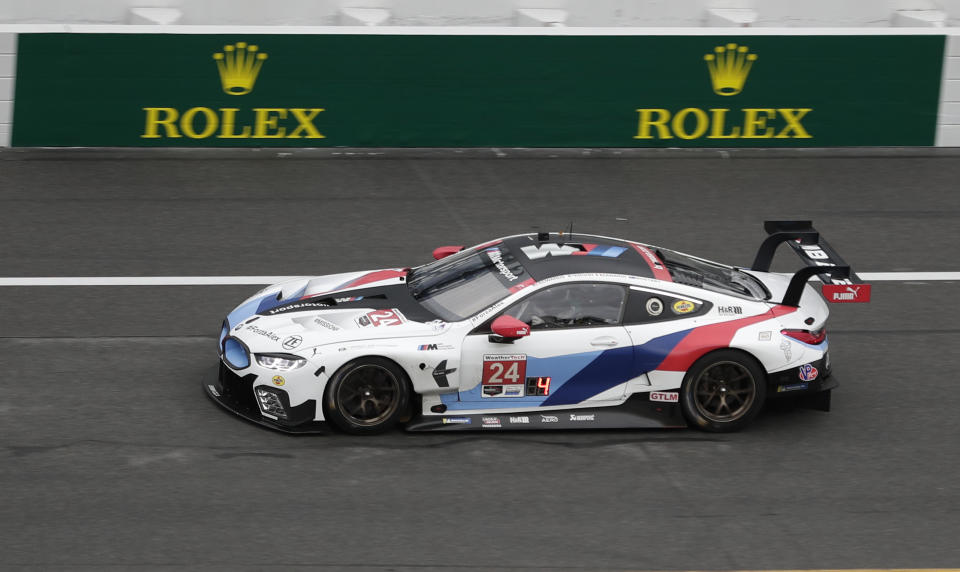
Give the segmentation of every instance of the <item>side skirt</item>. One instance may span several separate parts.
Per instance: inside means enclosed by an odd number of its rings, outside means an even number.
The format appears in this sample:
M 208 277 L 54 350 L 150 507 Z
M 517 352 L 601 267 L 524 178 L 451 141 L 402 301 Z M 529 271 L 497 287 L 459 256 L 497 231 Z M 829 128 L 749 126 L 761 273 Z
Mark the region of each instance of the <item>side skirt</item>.
M 558 409 L 543 411 L 520 411 L 478 414 L 458 414 L 454 412 L 441 415 L 418 415 L 405 425 L 406 431 L 460 431 L 483 430 L 604 429 L 637 428 L 683 428 L 687 426 L 678 403 L 650 402 L 648 392 L 632 396 L 620 406 L 594 408 Z

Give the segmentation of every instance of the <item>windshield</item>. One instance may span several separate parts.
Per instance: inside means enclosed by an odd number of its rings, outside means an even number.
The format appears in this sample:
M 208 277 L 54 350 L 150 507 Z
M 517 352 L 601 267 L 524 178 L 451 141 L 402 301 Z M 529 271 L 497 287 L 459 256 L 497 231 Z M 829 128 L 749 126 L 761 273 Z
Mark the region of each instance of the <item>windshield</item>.
M 414 298 L 427 309 L 447 321 L 459 321 L 472 315 L 510 294 L 511 288 L 524 282 L 525 270 L 504 245 L 498 245 L 472 248 L 415 269 L 408 276 L 407 284 Z
M 764 299 L 768 296 L 765 288 L 753 277 L 739 270 L 731 268 L 666 249 L 657 249 L 656 253 L 667 268 L 674 282 L 702 288 L 712 291 L 758 299 Z

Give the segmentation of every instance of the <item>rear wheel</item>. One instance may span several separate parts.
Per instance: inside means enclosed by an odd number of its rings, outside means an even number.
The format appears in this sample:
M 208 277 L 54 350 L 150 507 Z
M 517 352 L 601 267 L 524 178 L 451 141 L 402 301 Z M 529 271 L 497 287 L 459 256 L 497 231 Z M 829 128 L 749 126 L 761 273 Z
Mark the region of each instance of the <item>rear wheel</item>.
M 399 419 L 405 414 L 408 407 L 410 391 L 406 376 L 396 364 L 383 358 L 370 357 L 356 360 L 347 364 L 335 373 L 327 385 L 324 398 L 327 416 L 339 429 L 352 434 L 372 434 L 381 433 L 394 427 Z
M 760 412 L 766 397 L 766 386 L 764 372 L 753 358 L 743 353 L 732 350 L 721 350 L 707 355 L 697 361 L 685 376 L 681 391 L 681 404 L 684 415 L 691 425 L 704 430 L 714 432 L 736 431 L 748 424 Z

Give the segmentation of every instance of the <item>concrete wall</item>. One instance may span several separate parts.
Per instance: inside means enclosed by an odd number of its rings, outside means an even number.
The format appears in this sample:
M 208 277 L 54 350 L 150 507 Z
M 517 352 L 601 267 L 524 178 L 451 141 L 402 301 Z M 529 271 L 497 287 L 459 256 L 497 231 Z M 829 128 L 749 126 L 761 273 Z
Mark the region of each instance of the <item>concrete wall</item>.
M 402 26 L 496 26 L 565 24 L 571 26 L 621 26 L 644 27 L 724 25 L 745 25 L 767 27 L 866 27 L 940 25 L 960 25 L 960 0 L 727 0 L 317 0 L 1 0 L 0 5 L 0 23 L 32 24 L 43 23 L 88 23 L 137 24 L 150 22 L 195 25 L 300 25 L 319 26 L 363 23 Z
M 951 35 L 947 37 L 941 87 L 940 104 L 938 118 L 937 146 L 960 147 L 960 35 Z
M 9 146 L 12 127 L 12 121 L 15 68 L 16 34 L 0 32 L 0 147 Z

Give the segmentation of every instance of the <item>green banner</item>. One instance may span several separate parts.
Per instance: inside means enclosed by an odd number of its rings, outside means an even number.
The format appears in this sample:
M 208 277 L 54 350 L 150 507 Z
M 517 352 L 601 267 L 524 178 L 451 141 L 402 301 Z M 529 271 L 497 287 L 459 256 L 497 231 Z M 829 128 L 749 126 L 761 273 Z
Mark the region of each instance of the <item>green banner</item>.
M 746 147 L 933 146 L 945 38 L 939 35 L 784 36 L 578 36 L 75 34 L 20 34 L 12 141 L 14 146 L 281 147 L 353 146 L 402 147 Z

